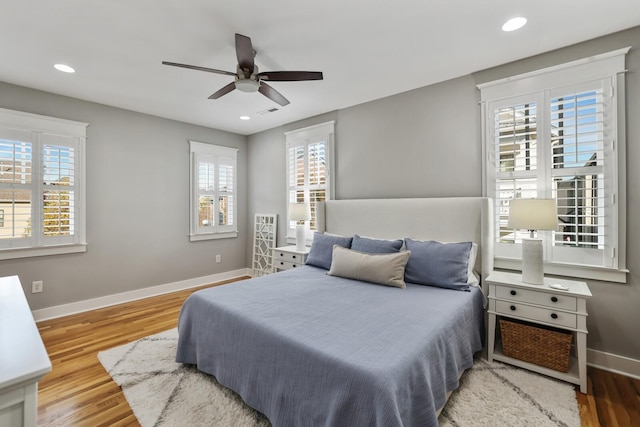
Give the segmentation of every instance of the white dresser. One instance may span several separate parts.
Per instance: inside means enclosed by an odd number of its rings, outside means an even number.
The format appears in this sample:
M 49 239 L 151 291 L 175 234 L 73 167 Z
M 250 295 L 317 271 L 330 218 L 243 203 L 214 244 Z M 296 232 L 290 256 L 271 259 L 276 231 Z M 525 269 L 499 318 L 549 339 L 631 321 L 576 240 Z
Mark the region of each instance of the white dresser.
M 4 427 L 25 426 L 37 426 L 37 403 L 38 381 L 47 373 L 51 371 L 52 366 L 27 302 L 21 285 L 18 276 L 0 277 L 0 426 Z
M 299 267 L 305 264 L 310 248 L 308 247 L 301 251 L 296 249 L 296 245 L 289 246 L 277 247 L 273 249 L 273 271 L 275 272 L 292 269 L 293 268 Z
M 586 356 L 587 319 L 586 300 L 592 296 L 586 282 L 570 280 L 545 278 L 543 285 L 535 285 L 522 282 L 520 274 L 504 272 L 493 272 L 485 279 L 489 289 L 488 330 L 488 361 L 498 360 L 579 385 L 582 393 L 587 393 Z M 568 374 L 507 356 L 502 353 L 501 343 L 496 338 L 497 317 L 517 319 L 522 320 L 534 325 L 546 325 L 570 331 L 575 334 L 575 353 L 570 357 Z M 559 286 L 567 289 L 556 289 L 551 286 Z

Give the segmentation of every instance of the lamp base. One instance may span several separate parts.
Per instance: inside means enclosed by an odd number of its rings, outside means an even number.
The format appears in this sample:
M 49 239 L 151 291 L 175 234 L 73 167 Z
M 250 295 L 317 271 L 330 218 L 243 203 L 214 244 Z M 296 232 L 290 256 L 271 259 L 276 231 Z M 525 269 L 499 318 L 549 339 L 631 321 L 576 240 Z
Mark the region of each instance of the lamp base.
M 543 253 L 542 239 L 523 239 L 522 244 L 522 281 L 529 284 L 542 285 L 544 284 Z
M 296 250 L 301 251 L 305 249 L 306 245 L 305 226 L 303 225 L 296 225 Z

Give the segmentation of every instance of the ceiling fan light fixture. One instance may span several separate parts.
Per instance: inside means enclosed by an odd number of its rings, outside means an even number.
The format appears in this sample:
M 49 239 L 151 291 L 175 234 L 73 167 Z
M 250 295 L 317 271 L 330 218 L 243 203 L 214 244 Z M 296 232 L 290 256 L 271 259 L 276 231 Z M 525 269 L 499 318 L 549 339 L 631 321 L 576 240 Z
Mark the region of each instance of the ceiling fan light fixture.
M 258 91 L 260 85 L 258 81 L 249 79 L 240 79 L 235 81 L 235 88 L 243 92 L 247 92 L 249 93 Z

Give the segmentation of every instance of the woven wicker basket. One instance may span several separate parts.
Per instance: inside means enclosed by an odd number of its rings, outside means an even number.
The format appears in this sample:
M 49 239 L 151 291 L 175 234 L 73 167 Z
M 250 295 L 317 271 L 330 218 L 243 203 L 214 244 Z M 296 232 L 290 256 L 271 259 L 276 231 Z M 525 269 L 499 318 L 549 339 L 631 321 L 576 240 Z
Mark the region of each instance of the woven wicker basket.
M 569 357 L 572 339 L 572 332 L 560 330 L 519 322 L 512 319 L 499 319 L 502 341 L 502 349 L 504 355 L 566 373 L 569 368 Z

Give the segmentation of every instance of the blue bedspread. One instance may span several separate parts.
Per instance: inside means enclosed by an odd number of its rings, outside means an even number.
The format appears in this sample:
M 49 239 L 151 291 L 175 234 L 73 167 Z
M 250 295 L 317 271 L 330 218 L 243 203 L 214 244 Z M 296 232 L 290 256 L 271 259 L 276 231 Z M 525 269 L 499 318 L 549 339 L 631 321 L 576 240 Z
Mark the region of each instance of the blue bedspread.
M 482 348 L 483 310 L 481 291 L 475 287 L 468 292 L 408 284 L 405 290 L 325 275 L 327 270 L 306 266 L 297 269 L 198 291 L 187 299 L 180 314 L 177 362 L 197 365 L 198 369 L 215 376 L 220 383 L 238 392 L 246 403 L 266 415 L 274 426 L 421 426 L 437 426 L 437 411 L 445 402 L 447 392 L 458 387 L 459 374 L 473 365 L 473 354 Z

